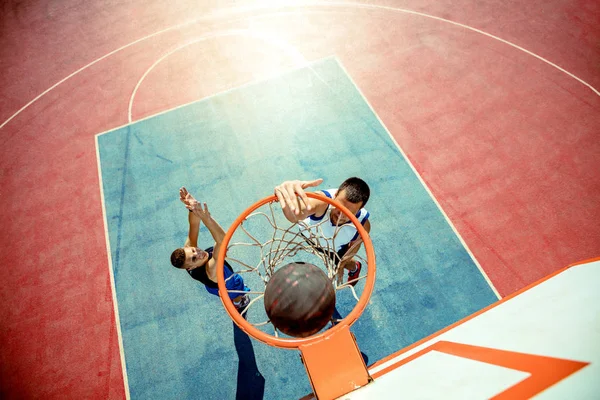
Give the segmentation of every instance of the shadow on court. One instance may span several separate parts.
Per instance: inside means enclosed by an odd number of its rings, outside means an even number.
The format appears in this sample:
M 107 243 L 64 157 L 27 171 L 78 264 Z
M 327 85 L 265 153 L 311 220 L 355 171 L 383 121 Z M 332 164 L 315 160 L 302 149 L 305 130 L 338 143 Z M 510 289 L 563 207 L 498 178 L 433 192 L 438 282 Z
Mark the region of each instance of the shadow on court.
M 237 381 L 236 400 L 262 400 L 264 396 L 265 384 L 265 380 L 258 368 L 253 347 L 251 340 L 246 333 L 241 330 L 235 323 L 233 323 L 234 339 L 235 348 L 239 358 Z

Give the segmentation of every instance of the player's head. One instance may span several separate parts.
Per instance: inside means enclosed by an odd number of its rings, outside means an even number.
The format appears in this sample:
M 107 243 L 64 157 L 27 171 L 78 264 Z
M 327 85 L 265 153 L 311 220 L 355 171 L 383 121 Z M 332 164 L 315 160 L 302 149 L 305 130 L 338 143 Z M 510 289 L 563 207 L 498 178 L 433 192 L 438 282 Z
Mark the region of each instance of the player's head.
M 351 177 L 344 181 L 340 186 L 336 194 L 335 199 L 349 209 L 349 211 L 355 214 L 363 207 L 365 206 L 370 196 L 370 189 L 367 183 L 363 180 L 357 177 Z M 350 220 L 339 210 L 334 208 L 331 212 L 331 219 L 334 224 L 342 224 Z
M 173 266 L 177 268 L 186 269 L 190 270 L 201 266 L 205 264 L 208 260 L 209 256 L 207 252 L 199 248 L 195 247 L 185 247 L 176 249 L 171 255 L 171 262 Z

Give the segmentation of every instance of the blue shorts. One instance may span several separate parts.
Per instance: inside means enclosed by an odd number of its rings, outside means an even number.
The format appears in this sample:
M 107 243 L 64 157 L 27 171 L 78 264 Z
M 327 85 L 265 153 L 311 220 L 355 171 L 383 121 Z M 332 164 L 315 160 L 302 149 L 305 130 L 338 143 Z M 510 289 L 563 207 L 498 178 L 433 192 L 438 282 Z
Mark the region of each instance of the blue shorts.
M 239 274 L 235 274 L 228 268 L 224 267 L 224 275 L 226 282 L 226 288 L 229 290 L 235 290 L 247 292 L 251 290 L 244 284 L 243 278 Z M 218 288 L 213 288 L 205 286 L 206 290 L 210 293 L 217 296 L 219 295 Z M 228 293 L 230 300 L 242 295 L 242 293 Z M 232 277 L 229 279 L 227 278 Z

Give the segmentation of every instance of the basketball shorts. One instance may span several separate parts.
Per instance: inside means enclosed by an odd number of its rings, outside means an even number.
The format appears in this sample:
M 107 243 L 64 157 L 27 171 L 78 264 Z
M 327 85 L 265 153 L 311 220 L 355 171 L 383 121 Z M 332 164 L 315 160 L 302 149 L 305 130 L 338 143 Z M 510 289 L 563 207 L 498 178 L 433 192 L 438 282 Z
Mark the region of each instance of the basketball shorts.
M 224 270 L 224 274 L 226 282 L 226 288 L 229 290 L 245 291 L 246 292 L 251 290 L 244 284 L 243 278 L 238 274 L 234 274 L 230 269 L 225 267 Z M 206 290 L 210 293 L 217 296 L 219 295 L 218 288 L 213 288 L 205 285 Z M 234 293 L 228 292 L 230 299 L 233 299 L 243 294 L 241 293 Z

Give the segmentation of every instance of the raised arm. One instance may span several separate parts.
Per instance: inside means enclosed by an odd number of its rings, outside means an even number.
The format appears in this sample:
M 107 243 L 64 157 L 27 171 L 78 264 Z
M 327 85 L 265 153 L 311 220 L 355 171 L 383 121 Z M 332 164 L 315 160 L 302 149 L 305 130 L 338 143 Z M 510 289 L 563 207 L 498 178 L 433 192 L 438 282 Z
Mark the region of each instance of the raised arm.
M 225 236 L 225 231 L 211 215 L 205 202 L 201 204 L 189 193 L 185 187 L 180 188 L 180 199 L 190 212 L 190 220 L 197 218 L 198 220 L 203 222 L 211 234 L 215 242 L 215 254 L 217 251 L 216 246 L 221 244 Z M 197 232 L 196 234 L 196 243 L 197 241 Z
M 209 259 L 206 270 L 208 277 L 212 280 L 216 282 L 217 279 L 216 274 L 216 267 L 218 255 L 226 233 L 217 221 L 213 218 L 208 209 L 206 201 L 201 205 L 185 188 L 181 188 L 184 190 L 183 194 L 184 196 L 182 200 L 190 212 L 194 216 L 204 223 L 215 241 L 212 257 Z
M 192 212 L 192 214 L 196 215 L 205 225 L 211 234 L 215 242 L 213 258 L 218 254 L 218 248 L 222 243 L 226 234 L 224 230 L 217 221 L 213 218 L 208 209 L 206 201 L 202 206 L 197 202 Z
M 196 215 L 193 212 L 189 212 L 188 220 L 189 222 L 189 229 L 188 236 L 185 242 L 184 247 L 197 247 L 197 242 L 199 233 L 200 223 L 201 219 Z M 180 190 L 180 200 L 185 204 L 187 209 L 186 199 L 189 194 L 184 186 Z
M 320 178 L 312 181 L 304 181 L 296 180 L 286 181 L 275 187 L 274 192 L 280 202 L 284 215 L 290 222 L 294 223 L 300 221 L 313 214 L 319 214 L 326 209 L 327 203 L 314 199 L 308 197 L 303 189 L 311 187 L 316 187 L 322 183 L 323 179 Z
M 200 218 L 211 234 L 215 242 L 212 256 L 208 261 L 206 269 L 207 275 L 212 281 L 217 282 L 217 278 L 216 269 L 219 252 L 226 234 L 224 230 L 216 220 L 211 216 L 206 203 L 203 203 L 203 208 L 198 202 L 192 213 L 200 217 Z

